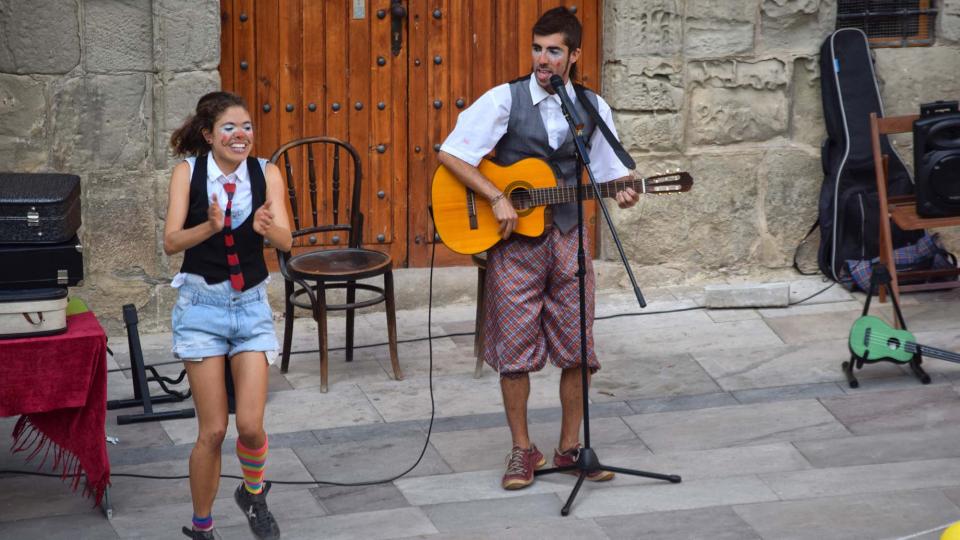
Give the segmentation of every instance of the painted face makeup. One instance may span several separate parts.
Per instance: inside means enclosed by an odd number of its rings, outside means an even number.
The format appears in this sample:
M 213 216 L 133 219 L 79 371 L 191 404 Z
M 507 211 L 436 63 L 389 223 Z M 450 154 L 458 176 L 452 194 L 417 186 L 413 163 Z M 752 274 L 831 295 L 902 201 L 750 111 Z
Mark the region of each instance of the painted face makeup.
M 208 135 L 214 157 L 221 165 L 237 165 L 247 158 L 250 154 L 254 140 L 254 129 L 249 114 L 243 107 L 234 106 L 225 110 L 216 121 L 213 127 L 213 133 Z
M 580 49 L 570 52 L 564 41 L 564 35 L 560 33 L 544 36 L 534 35 L 532 49 L 532 64 L 533 72 L 539 85 L 552 93 L 552 88 L 549 83 L 550 77 L 555 74 L 561 76 L 566 83 L 568 79 L 571 66 L 576 62 L 580 54 Z

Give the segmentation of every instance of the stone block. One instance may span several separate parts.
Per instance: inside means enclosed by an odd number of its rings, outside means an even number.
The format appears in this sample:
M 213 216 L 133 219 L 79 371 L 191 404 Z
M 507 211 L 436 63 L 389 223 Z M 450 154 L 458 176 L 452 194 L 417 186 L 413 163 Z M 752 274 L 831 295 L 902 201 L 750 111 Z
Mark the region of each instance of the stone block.
M 130 0 L 123 2 L 112 0 L 91 0 L 84 3 L 84 67 L 88 73 L 109 73 L 121 71 L 150 71 L 153 66 L 153 29 L 151 9 L 151 0 Z
M 644 58 L 628 58 L 618 62 L 608 63 L 604 66 L 604 88 L 606 89 L 604 97 L 613 109 L 620 110 L 651 111 L 679 111 L 683 106 L 684 96 L 682 67 L 674 63 Z
M 5 170 L 36 171 L 45 165 L 47 157 L 45 126 L 46 108 L 46 83 L 33 77 L 0 74 L 0 163 Z
M 739 21 L 752 22 L 756 19 L 757 11 L 756 1 L 751 1 L 718 2 L 715 0 L 686 0 L 686 14 L 689 16 L 695 16 L 699 18 L 720 20 L 727 21 Z
M 960 41 L 960 0 L 942 0 L 940 7 L 939 27 L 938 37 L 947 42 L 952 42 L 955 44 Z
M 758 173 L 762 198 L 765 229 L 759 255 L 760 262 L 770 268 L 790 266 L 796 247 L 817 217 L 818 196 L 822 180 L 822 174 L 820 157 L 814 148 L 788 148 L 773 149 L 765 153 Z
M 691 192 L 678 195 L 643 197 L 636 207 L 626 210 L 611 207 L 611 213 L 629 259 L 636 264 L 653 265 L 668 264 L 707 269 L 715 269 L 747 264 L 753 260 L 754 246 L 758 238 L 758 184 L 756 172 L 761 153 L 754 151 L 703 152 L 691 157 L 689 162 L 661 158 L 639 159 L 637 171 L 649 175 L 678 168 L 692 173 L 695 183 Z M 604 245 L 613 245 L 605 226 L 601 227 Z
M 606 57 L 643 56 L 672 56 L 681 52 L 683 46 L 682 7 L 676 0 L 629 0 L 620 2 L 604 2 L 604 45 Z
M 820 44 L 834 30 L 836 18 L 836 0 L 763 0 L 761 7 L 761 28 L 758 40 L 758 49 L 764 53 L 775 52 L 785 52 L 795 54 L 817 54 Z
M 678 113 L 641 113 L 623 112 L 615 114 L 615 123 L 618 135 L 628 152 L 680 152 L 683 148 L 683 116 Z
M 109 274 L 121 279 L 145 280 L 155 274 L 157 267 L 157 255 L 155 239 L 154 189 L 151 181 L 144 181 L 144 177 L 124 172 L 88 173 L 83 184 L 85 233 L 84 238 L 87 269 L 92 275 Z
M 153 84 L 155 114 L 153 126 L 155 146 L 153 151 L 154 165 L 157 169 L 170 169 L 181 159 L 173 155 L 169 142 L 173 131 L 180 127 L 195 110 L 197 101 L 206 93 L 218 90 L 220 86 L 219 72 L 214 71 L 199 71 L 164 73 L 154 79 Z
M 57 81 L 54 86 L 51 111 L 52 163 L 54 169 L 68 171 L 114 169 L 128 170 L 141 168 L 145 163 L 151 147 L 149 126 L 152 110 L 150 74 L 127 74 L 123 75 L 96 75 L 83 78 L 73 78 Z
M 826 136 L 820 85 L 819 65 L 816 57 L 802 57 L 794 60 L 791 84 L 792 93 L 791 114 L 791 139 L 797 142 L 818 148 Z
M 743 283 L 741 284 L 718 284 L 705 286 L 706 307 L 711 308 L 769 307 L 774 306 L 787 306 L 789 298 L 789 283 Z
M 690 58 L 715 58 L 736 55 L 742 55 L 752 52 L 754 45 L 754 26 L 753 22 L 747 22 L 713 19 L 688 18 L 685 23 L 684 36 L 684 54 Z
M 688 63 L 687 76 L 688 82 L 707 87 L 722 87 L 726 88 L 749 87 L 758 90 L 771 90 L 785 88 L 790 80 L 787 64 L 782 60 L 775 59 L 753 61 L 717 60 L 696 61 Z
M 960 94 L 960 79 L 954 75 L 960 71 L 960 56 L 957 47 L 935 46 L 926 48 L 889 48 L 875 49 L 876 64 L 875 68 L 878 78 L 882 79 L 881 94 L 887 116 L 918 113 L 920 104 L 941 99 L 956 99 Z M 904 156 L 912 152 L 907 150 L 899 152 Z M 906 137 L 906 143 L 910 142 L 909 133 Z
M 692 91 L 687 136 L 689 144 L 702 145 L 725 144 L 749 141 L 764 141 L 787 133 L 789 106 L 787 94 L 782 91 L 762 91 L 751 88 L 696 88 Z
M 79 64 L 81 53 L 78 2 L 74 0 L 38 0 L 27 2 L 20 0 L 0 0 L 0 72 L 42 74 L 62 74 L 70 72 Z
M 158 0 L 153 3 L 154 17 L 154 58 L 156 71 L 181 71 L 216 70 L 220 61 L 220 20 L 219 3 L 215 0 Z

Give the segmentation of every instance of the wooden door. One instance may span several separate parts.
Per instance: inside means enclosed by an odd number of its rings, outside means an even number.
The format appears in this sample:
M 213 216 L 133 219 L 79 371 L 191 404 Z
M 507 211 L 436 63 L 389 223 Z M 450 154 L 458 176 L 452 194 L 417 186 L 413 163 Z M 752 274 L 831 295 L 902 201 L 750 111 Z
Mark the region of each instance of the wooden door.
M 531 71 L 531 28 L 541 12 L 563 4 L 573 9 L 584 24 L 583 49 L 579 69 L 581 82 L 599 90 L 601 1 L 518 0 L 221 0 L 222 25 L 220 70 L 223 89 L 241 94 L 250 106 L 257 132 L 257 155 L 268 156 L 283 143 L 305 136 L 324 135 L 346 139 L 362 154 L 364 178 L 362 203 L 366 219 L 364 237 L 367 247 L 389 251 L 399 266 L 428 266 L 433 235 L 428 211 L 430 178 L 437 165 L 436 151 L 454 125 L 459 111 L 468 106 L 487 89 Z M 469 259 L 438 246 L 437 264 L 469 264 Z M 392 29 L 401 30 L 395 40 Z M 593 221 L 592 205 L 587 215 Z

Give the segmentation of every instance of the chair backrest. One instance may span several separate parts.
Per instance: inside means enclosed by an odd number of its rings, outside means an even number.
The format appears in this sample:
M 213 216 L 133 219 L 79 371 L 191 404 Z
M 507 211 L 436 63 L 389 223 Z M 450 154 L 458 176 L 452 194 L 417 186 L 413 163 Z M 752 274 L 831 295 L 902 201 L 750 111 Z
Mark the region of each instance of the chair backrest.
M 318 246 L 325 241 L 336 246 L 360 247 L 362 240 L 363 215 L 360 209 L 360 201 L 362 174 L 360 156 L 353 146 L 346 142 L 335 138 L 318 136 L 299 139 L 284 144 L 271 156 L 270 161 L 279 167 L 286 183 L 294 227 L 293 236 L 296 244 L 297 238 L 306 237 L 304 246 Z M 321 239 L 317 234 L 332 233 Z

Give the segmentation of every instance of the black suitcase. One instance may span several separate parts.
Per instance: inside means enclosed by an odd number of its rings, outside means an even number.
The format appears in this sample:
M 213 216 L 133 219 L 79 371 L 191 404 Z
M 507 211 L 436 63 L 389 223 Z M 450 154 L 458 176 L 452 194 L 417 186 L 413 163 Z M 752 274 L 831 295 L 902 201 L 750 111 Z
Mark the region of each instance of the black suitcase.
M 69 241 L 55 244 L 0 244 L 0 289 L 26 289 L 82 285 L 83 271 L 82 244 L 75 234 Z
M 74 236 L 81 224 L 80 179 L 76 175 L 52 173 L 0 173 L 0 244 L 21 243 L 64 243 Z

